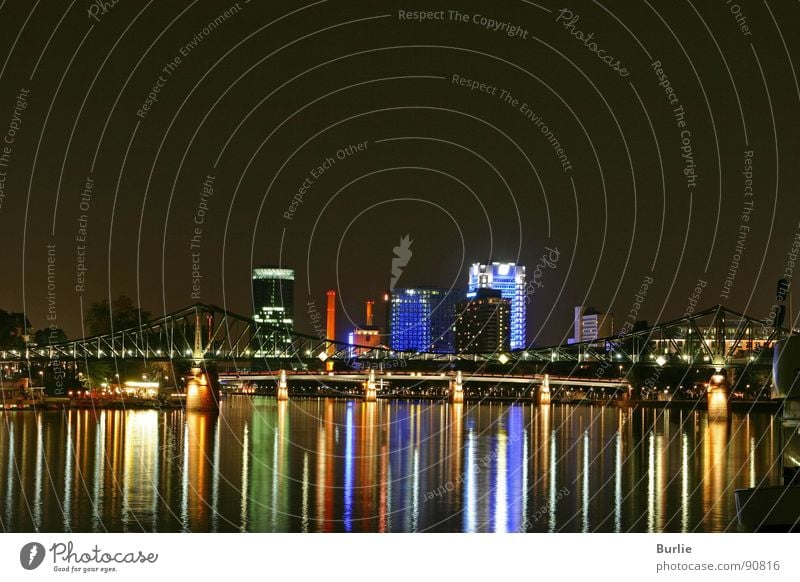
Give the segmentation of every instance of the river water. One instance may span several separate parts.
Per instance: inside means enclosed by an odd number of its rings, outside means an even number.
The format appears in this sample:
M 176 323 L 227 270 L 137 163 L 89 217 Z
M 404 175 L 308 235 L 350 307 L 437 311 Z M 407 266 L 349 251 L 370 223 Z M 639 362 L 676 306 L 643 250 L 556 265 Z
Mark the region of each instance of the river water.
M 92 532 L 119 531 L 388 532 L 434 531 L 453 532 L 559 532 L 736 531 L 733 489 L 779 483 L 777 422 L 769 413 L 733 414 L 728 421 L 709 421 L 703 411 L 496 403 L 453 405 L 427 401 L 382 400 L 374 404 L 353 400 L 311 399 L 277 403 L 273 398 L 240 396 L 226 398 L 219 414 L 148 410 L 111 410 L 25 411 L 0 413 L 0 527 L 1 531 Z

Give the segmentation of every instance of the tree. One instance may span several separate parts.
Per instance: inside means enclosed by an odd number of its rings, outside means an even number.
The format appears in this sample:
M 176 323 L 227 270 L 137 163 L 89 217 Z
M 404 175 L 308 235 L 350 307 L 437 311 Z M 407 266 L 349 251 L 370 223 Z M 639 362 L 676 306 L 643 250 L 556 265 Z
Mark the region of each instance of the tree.
M 119 330 L 134 327 L 149 319 L 150 313 L 135 305 L 132 299 L 123 294 L 110 303 L 105 299 L 92 303 L 86 312 L 85 323 L 90 335 L 99 335 L 110 333 L 112 329 L 112 321 L 114 330 Z
M 106 382 L 112 381 L 116 377 L 115 374 L 116 368 L 113 362 L 106 360 L 88 361 L 85 383 L 87 387 L 95 388 Z
M 37 330 L 34 336 L 34 341 L 36 345 L 43 346 L 55 343 L 60 343 L 67 340 L 67 336 L 63 329 L 59 328 L 48 328 Z
M 26 332 L 32 326 L 23 313 L 6 312 L 0 308 L 0 348 L 5 349 L 24 349 L 25 343 L 23 336 Z
M 173 372 L 172 365 L 167 361 L 149 361 L 144 369 L 144 373 L 147 374 L 150 379 L 154 381 L 161 381 L 172 376 Z

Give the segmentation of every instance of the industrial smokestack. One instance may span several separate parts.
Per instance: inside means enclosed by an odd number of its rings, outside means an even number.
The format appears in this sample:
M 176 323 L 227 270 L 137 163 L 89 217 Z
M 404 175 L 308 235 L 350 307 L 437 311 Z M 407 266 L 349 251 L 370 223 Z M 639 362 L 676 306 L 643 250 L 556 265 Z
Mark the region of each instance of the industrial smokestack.
M 384 327 L 383 331 L 385 338 L 385 344 L 390 346 L 391 340 L 391 294 L 389 290 L 386 290 L 383 296 L 384 306 Z
M 373 313 L 374 301 L 368 300 L 366 303 L 366 327 L 373 327 Z
M 336 328 L 335 324 L 336 312 L 336 290 L 327 290 L 327 308 L 326 331 L 326 339 L 333 341 L 336 339 Z M 335 348 L 332 344 L 327 347 L 327 353 L 330 355 L 334 354 Z

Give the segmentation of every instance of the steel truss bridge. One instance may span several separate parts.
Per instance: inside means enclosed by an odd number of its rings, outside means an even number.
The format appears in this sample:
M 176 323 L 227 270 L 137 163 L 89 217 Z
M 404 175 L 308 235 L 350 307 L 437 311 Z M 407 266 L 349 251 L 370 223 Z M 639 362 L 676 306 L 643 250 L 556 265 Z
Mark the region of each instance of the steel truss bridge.
M 384 347 L 370 349 L 272 327 L 213 305 L 197 304 L 132 327 L 101 335 L 46 345 L 31 345 L 22 350 L 0 351 L 0 361 L 40 363 L 129 359 L 162 361 L 183 360 L 233 363 L 244 368 L 262 362 L 267 365 L 290 361 L 305 365 L 321 365 L 321 361 L 343 362 L 342 367 L 357 367 L 374 364 L 390 366 L 399 362 L 465 362 L 513 364 L 525 362 L 537 364 L 590 362 L 598 365 L 629 364 L 729 366 L 771 361 L 774 342 L 787 334 L 787 330 L 773 328 L 771 323 L 749 317 L 720 306 L 630 333 L 586 342 L 490 354 L 454 354 L 393 351 Z

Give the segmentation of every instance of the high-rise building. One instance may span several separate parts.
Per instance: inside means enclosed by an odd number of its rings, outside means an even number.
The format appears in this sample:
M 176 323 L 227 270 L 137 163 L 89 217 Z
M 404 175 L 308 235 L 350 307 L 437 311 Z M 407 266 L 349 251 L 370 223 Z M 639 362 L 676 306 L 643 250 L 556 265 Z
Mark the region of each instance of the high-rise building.
M 600 312 L 592 307 L 582 306 L 576 306 L 574 310 L 574 337 L 570 339 L 569 343 L 576 343 L 586 341 L 591 341 L 601 338 L 609 337 L 613 335 L 613 315 Z
M 479 287 L 473 299 L 459 302 L 456 309 L 458 314 L 455 327 L 456 347 L 458 353 L 476 353 L 487 354 L 508 351 L 510 346 L 510 326 L 511 302 L 502 296 L 500 291 L 484 287 Z
M 294 270 L 290 269 L 271 266 L 264 266 L 253 269 L 252 274 L 254 320 L 265 325 L 270 330 L 264 338 L 264 349 L 265 355 L 283 353 L 291 342 L 291 338 L 294 328 Z
M 512 263 L 492 262 L 491 264 L 484 264 L 474 263 L 470 269 L 468 282 L 467 299 L 475 299 L 477 290 L 481 288 L 488 288 L 500 291 L 502 297 L 510 301 L 510 350 L 524 349 L 527 345 L 526 332 L 526 267 Z
M 395 288 L 390 291 L 389 323 L 390 345 L 393 350 L 444 353 L 451 353 L 454 349 L 454 339 L 453 328 L 456 314 L 455 307 L 457 302 L 463 298 L 463 290 L 432 288 Z

